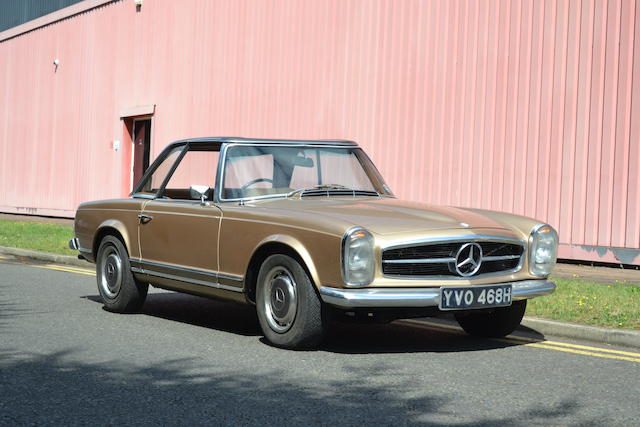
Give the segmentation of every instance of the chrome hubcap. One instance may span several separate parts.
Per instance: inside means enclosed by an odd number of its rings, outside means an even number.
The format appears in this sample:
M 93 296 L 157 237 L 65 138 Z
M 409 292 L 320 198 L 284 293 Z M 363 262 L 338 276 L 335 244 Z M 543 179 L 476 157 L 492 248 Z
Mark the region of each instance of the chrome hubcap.
M 278 266 L 271 269 L 266 277 L 265 284 L 265 297 L 264 301 L 267 320 L 271 329 L 279 333 L 283 333 L 290 329 L 296 316 L 297 306 L 296 284 L 292 274 L 286 268 Z
M 99 265 L 100 276 L 99 277 L 99 283 L 102 291 L 105 296 L 112 299 L 116 297 L 118 294 L 122 284 L 122 261 L 115 247 L 109 246 L 105 251 Z

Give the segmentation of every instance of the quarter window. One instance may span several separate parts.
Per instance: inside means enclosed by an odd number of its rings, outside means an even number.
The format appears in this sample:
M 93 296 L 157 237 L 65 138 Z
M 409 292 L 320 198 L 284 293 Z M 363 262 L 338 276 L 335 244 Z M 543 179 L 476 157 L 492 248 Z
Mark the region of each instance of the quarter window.
M 179 146 L 173 148 L 166 156 L 164 159 L 146 179 L 143 184 L 138 186 L 138 190 L 135 194 L 142 194 L 156 196 L 164 180 L 185 147 L 183 146 Z

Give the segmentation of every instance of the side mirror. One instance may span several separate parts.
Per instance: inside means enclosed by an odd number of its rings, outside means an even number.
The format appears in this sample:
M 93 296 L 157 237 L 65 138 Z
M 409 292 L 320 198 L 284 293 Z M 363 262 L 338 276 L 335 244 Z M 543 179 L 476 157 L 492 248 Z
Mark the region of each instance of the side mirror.
M 205 185 L 191 185 L 190 188 L 190 197 L 193 199 L 200 199 L 200 200 L 203 205 L 205 204 L 205 200 L 210 189 L 210 187 Z

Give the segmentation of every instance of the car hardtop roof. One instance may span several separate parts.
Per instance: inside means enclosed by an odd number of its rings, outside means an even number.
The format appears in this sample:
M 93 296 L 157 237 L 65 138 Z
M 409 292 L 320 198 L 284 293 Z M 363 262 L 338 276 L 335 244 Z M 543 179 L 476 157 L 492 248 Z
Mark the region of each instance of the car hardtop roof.
M 234 137 L 201 137 L 197 138 L 191 138 L 175 141 L 169 144 L 171 146 L 189 143 L 221 143 L 219 144 L 228 143 L 256 144 L 295 145 L 318 145 L 344 147 L 357 147 L 358 145 L 354 141 L 346 140 L 329 140 L 331 139 L 319 140 L 269 139 Z

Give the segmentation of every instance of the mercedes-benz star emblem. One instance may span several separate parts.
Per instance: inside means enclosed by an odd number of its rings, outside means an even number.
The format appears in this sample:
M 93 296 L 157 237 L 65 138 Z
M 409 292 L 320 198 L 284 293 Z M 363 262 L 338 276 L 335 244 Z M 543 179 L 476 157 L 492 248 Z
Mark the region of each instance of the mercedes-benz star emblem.
M 473 275 L 479 271 L 482 263 L 482 249 L 480 245 L 472 242 L 473 243 L 467 243 L 461 246 L 456 255 L 455 260 L 455 269 L 458 274 L 465 277 Z
M 275 299 L 278 304 L 283 304 L 285 299 L 284 291 L 282 289 L 278 288 L 276 288 L 275 291 Z

